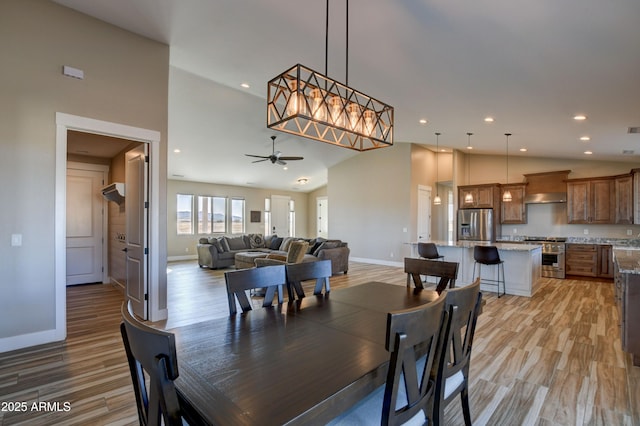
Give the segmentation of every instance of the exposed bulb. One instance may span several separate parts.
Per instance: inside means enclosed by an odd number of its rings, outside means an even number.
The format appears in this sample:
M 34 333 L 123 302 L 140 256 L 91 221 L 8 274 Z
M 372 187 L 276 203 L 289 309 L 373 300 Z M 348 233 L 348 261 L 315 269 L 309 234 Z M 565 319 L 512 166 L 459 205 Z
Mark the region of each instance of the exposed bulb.
M 313 118 L 320 121 L 326 121 L 327 113 L 323 100 L 323 95 L 321 89 L 316 88 L 312 90 L 311 89 L 310 93 L 312 113 Z
M 299 114 L 307 114 L 306 101 L 303 93 L 298 91 L 297 82 L 295 81 L 290 81 L 290 87 L 291 93 L 287 105 L 287 112 L 289 116 L 293 116 Z
M 344 127 L 344 117 L 342 107 L 342 99 L 338 96 L 333 96 L 329 101 L 330 106 L 330 110 L 331 120 L 336 127 Z

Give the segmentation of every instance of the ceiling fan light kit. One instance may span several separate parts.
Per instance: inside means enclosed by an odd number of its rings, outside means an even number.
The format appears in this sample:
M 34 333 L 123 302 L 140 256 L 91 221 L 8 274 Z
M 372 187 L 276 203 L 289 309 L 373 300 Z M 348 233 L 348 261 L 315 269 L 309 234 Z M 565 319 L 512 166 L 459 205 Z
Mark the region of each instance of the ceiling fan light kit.
M 299 136 L 359 151 L 365 151 L 393 145 L 394 108 L 348 86 L 348 80 L 343 84 L 327 76 L 327 52 L 325 52 L 325 75 L 299 64 L 295 65 L 269 81 L 267 91 L 267 127 Z M 326 50 L 328 50 L 328 10 L 329 4 L 327 0 L 326 39 Z M 348 42 L 348 0 L 347 1 L 347 44 Z M 348 74 L 348 47 L 347 49 L 347 76 Z

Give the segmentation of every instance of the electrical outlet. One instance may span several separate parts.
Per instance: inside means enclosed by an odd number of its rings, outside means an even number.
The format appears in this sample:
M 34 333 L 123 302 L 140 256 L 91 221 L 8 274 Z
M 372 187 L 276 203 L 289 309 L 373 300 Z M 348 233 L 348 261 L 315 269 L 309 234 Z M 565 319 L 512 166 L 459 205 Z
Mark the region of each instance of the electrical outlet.
M 629 229 L 626 230 L 626 235 L 628 236 L 632 236 L 633 234 L 633 230 Z
M 518 231 L 517 228 L 513 228 L 513 233 L 516 234 L 517 234 Z
M 588 235 L 589 234 L 589 230 L 588 229 L 584 229 L 583 231 L 584 235 Z

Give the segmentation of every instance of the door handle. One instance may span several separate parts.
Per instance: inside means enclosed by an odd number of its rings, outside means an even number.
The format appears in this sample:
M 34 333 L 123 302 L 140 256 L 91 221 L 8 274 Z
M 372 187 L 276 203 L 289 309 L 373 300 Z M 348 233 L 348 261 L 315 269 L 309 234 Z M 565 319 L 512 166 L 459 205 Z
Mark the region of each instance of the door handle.
M 126 247 L 121 250 L 126 253 L 127 251 L 128 253 L 128 247 L 127 249 Z

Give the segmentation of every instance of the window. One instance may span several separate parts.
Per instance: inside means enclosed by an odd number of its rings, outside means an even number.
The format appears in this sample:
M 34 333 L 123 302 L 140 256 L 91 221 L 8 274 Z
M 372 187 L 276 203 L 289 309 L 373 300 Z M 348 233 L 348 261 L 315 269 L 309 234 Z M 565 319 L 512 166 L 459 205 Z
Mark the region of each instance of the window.
M 186 194 L 177 194 L 177 235 L 190 235 L 194 233 L 193 224 L 193 202 L 194 196 Z
M 265 226 L 264 231 L 264 235 L 271 235 L 272 231 L 271 226 L 271 199 L 269 198 L 265 198 L 265 207 L 264 220 Z
M 245 200 L 241 199 L 233 198 L 231 201 L 231 230 L 232 234 L 244 233 L 245 227 L 245 212 L 244 214 L 245 206 Z
M 210 197 L 202 196 L 198 196 L 198 234 L 208 234 L 212 232 L 212 216 L 211 201 Z
M 211 197 L 213 206 L 212 209 L 213 214 L 212 217 L 213 221 L 212 228 L 213 233 L 227 233 L 226 216 L 226 209 L 227 201 L 226 197 Z

